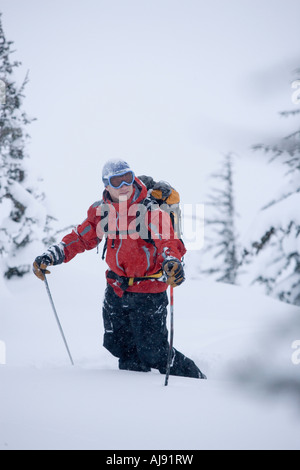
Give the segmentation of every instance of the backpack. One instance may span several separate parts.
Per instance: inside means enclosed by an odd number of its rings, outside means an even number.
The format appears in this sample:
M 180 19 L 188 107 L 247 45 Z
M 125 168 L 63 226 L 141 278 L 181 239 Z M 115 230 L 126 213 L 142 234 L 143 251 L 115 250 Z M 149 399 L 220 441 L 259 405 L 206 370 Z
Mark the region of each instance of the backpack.
M 167 182 L 163 181 L 155 182 L 152 177 L 143 175 L 138 178 L 146 185 L 148 192 L 148 196 L 144 202 L 150 210 L 151 204 L 158 204 L 162 210 L 165 210 L 170 216 L 172 222 L 173 228 L 178 238 L 182 239 L 182 224 L 181 220 L 180 197 L 179 193 Z M 149 200 L 149 204 L 147 204 Z

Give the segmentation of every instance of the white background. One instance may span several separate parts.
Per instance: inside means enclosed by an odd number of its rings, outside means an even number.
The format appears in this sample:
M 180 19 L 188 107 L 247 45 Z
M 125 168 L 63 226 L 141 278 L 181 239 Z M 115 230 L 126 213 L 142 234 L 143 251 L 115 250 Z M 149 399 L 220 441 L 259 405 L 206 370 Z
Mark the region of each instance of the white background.
M 280 110 L 293 109 L 291 83 L 298 76 L 292 73 L 299 65 L 299 24 L 300 4 L 298 0 L 186 0 L 85 0 L 25 0 L 2 0 L 3 24 L 7 38 L 15 42 L 15 59 L 24 63 L 18 73 L 21 81 L 29 69 L 30 82 L 26 90 L 25 110 L 38 119 L 30 128 L 31 142 L 29 150 L 34 169 L 44 180 L 44 186 L 53 215 L 59 218 L 63 226 L 82 221 L 89 205 L 102 195 L 101 170 L 106 158 L 125 157 L 139 174 L 150 174 L 159 179 L 168 180 L 179 189 L 184 203 L 203 203 L 209 186 L 207 178 L 224 154 L 230 151 L 237 153 L 239 171 L 236 184 L 239 195 L 239 208 L 245 229 L 256 210 L 276 187 L 277 181 L 262 155 L 253 153 L 249 148 L 256 143 L 270 143 L 291 132 L 291 121 L 277 117 Z
M 268 165 L 266 159 L 250 150 L 251 145 L 262 142 L 271 143 L 291 132 L 291 122 L 277 116 L 279 110 L 293 109 L 291 83 L 298 76 L 292 72 L 299 67 L 299 22 L 300 4 L 298 0 L 105 0 L 2 0 L 3 24 L 7 38 L 15 41 L 15 59 L 24 62 L 18 73 L 20 83 L 29 68 L 30 76 L 24 106 L 27 112 L 38 119 L 30 128 L 31 140 L 29 150 L 32 171 L 44 178 L 43 186 L 53 215 L 59 218 L 62 226 L 82 221 L 90 204 L 102 196 L 101 170 L 106 158 L 126 157 L 138 174 L 149 174 L 158 179 L 169 180 L 179 191 L 185 204 L 203 204 L 209 185 L 208 175 L 215 170 L 223 154 L 232 151 L 236 153 L 236 190 L 242 230 L 246 230 L 256 212 L 276 190 L 282 174 Z M 189 273 L 199 265 L 195 255 L 191 257 L 186 283 L 175 292 L 175 346 L 194 360 L 208 377 L 208 382 L 172 376 L 168 389 L 163 386 L 163 377 L 155 371 L 145 375 L 118 370 L 117 361 L 102 346 L 101 307 L 105 285 L 104 266 L 95 250 L 53 269 L 48 281 L 76 366 L 71 369 L 43 284 L 32 275 L 5 283 L 1 280 L 0 338 L 7 344 L 7 365 L 0 368 L 0 449 L 299 449 L 299 395 L 296 391 L 300 368 L 292 363 L 292 343 L 299 339 L 299 309 L 257 294 L 254 290 L 194 279 Z M 290 384 L 289 393 L 284 393 L 282 384 Z M 244 379 L 237 381 L 236 371 L 244 374 Z

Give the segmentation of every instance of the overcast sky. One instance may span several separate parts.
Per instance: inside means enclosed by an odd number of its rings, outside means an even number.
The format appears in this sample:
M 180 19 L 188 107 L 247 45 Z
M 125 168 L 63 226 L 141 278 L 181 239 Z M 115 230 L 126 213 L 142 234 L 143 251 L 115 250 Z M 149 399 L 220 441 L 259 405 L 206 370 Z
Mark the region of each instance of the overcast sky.
M 207 176 L 223 153 L 230 151 L 238 153 L 242 159 L 251 158 L 250 146 L 258 142 L 270 141 L 290 130 L 291 124 L 278 117 L 278 111 L 293 108 L 291 83 L 296 77 L 293 70 L 300 67 L 299 0 L 18 0 L 0 0 L 6 38 L 15 42 L 15 58 L 23 63 L 18 75 L 20 80 L 30 70 L 30 82 L 26 90 L 25 110 L 38 119 L 30 128 L 31 139 L 30 150 L 31 160 L 36 170 L 45 180 L 44 184 L 53 212 L 66 223 L 77 222 L 84 218 L 87 207 L 102 194 L 101 169 L 106 159 L 112 157 L 126 157 L 139 174 L 152 174 L 155 178 L 169 180 L 179 188 L 185 202 L 201 202 Z

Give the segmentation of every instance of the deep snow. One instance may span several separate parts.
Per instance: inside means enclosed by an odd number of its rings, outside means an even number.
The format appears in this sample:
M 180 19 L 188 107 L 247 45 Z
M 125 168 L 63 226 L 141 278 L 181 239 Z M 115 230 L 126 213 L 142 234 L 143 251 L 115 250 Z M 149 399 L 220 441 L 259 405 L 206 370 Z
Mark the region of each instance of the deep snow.
M 44 176 L 43 189 L 49 199 L 51 213 L 66 225 L 82 221 L 89 204 L 98 198 L 101 165 L 107 157 L 126 156 L 138 174 L 148 173 L 157 179 L 169 180 L 180 192 L 184 202 L 202 203 L 209 184 L 208 174 L 215 171 L 219 154 L 231 149 L 241 155 L 237 162 L 236 186 L 238 195 L 239 229 L 247 242 L 254 237 L 250 224 L 258 209 L 269 201 L 282 178 L 281 169 L 276 178 L 271 167 L 261 163 L 261 155 L 255 158 L 248 148 L 257 142 L 269 142 L 291 132 L 289 120 L 278 120 L 277 111 L 291 107 L 291 73 L 298 65 L 298 1 L 279 2 L 270 9 L 269 2 L 235 2 L 230 8 L 223 2 L 161 2 L 157 10 L 150 2 L 116 2 L 90 2 L 89 9 L 84 2 L 17 2 L 2 0 L 3 19 L 7 38 L 15 40 L 17 59 L 24 63 L 19 72 L 21 82 L 30 66 L 30 80 L 26 93 L 26 111 L 39 118 L 32 127 L 30 152 L 34 174 Z M 163 388 L 163 377 L 156 373 L 142 374 L 117 371 L 117 361 L 102 348 L 101 305 L 104 287 L 104 266 L 93 251 L 78 258 L 68 265 L 54 268 L 49 283 L 76 365 L 74 369 L 70 367 L 43 284 L 33 277 L 10 281 L 8 294 L 0 276 L 0 338 L 7 346 L 7 365 L 0 367 L 0 449 L 93 448 L 118 449 L 291 448 L 300 448 L 299 407 L 294 395 L 272 395 L 264 390 L 270 375 L 287 377 L 293 383 L 299 382 L 300 365 L 292 364 L 292 343 L 300 338 L 299 309 L 262 296 L 253 290 L 199 281 L 194 268 L 187 266 L 188 281 L 175 291 L 175 346 L 194 359 L 209 377 L 207 382 L 171 377 L 169 387 Z M 35 244 L 31 259 L 41 253 L 41 247 Z M 200 264 L 198 252 L 193 252 L 194 264 Z M 247 373 L 241 383 L 241 370 Z
M 255 360 L 272 364 L 292 377 L 299 377 L 299 367 L 292 363 L 292 341 L 297 339 L 297 332 L 286 338 L 280 353 L 275 357 L 269 343 L 263 340 L 275 324 L 299 316 L 299 309 L 260 295 L 253 290 L 191 279 L 188 259 L 187 272 L 189 278 L 185 284 L 175 290 L 175 346 L 194 359 L 208 376 L 208 381 L 171 377 L 168 388 L 164 387 L 164 377 L 157 372 L 141 373 L 118 371 L 116 361 L 101 345 L 102 337 L 101 306 L 104 287 L 104 264 L 94 251 L 78 257 L 67 265 L 54 268 L 48 282 L 76 365 L 71 367 L 52 313 L 44 285 L 32 275 L 23 280 L 10 281 L 8 292 L 1 291 L 1 340 L 7 343 L 7 364 L 0 366 L 0 449 L 256 449 L 300 449 L 300 409 L 294 397 L 283 394 L 272 396 L 260 387 L 236 380 L 236 370 L 247 370 L 249 362 Z

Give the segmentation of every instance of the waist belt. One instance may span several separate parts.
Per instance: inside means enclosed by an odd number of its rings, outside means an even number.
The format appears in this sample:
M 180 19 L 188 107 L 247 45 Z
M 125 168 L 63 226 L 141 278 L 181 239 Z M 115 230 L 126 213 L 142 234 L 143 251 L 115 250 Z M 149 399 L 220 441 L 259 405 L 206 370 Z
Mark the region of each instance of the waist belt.
M 114 272 L 112 271 L 108 271 L 107 276 L 107 278 L 112 279 L 118 281 L 120 287 L 124 292 L 136 282 L 143 281 L 145 281 L 153 279 L 159 280 L 163 282 L 166 282 L 166 277 L 162 270 L 157 273 L 148 276 L 138 277 L 130 277 L 120 276 Z

